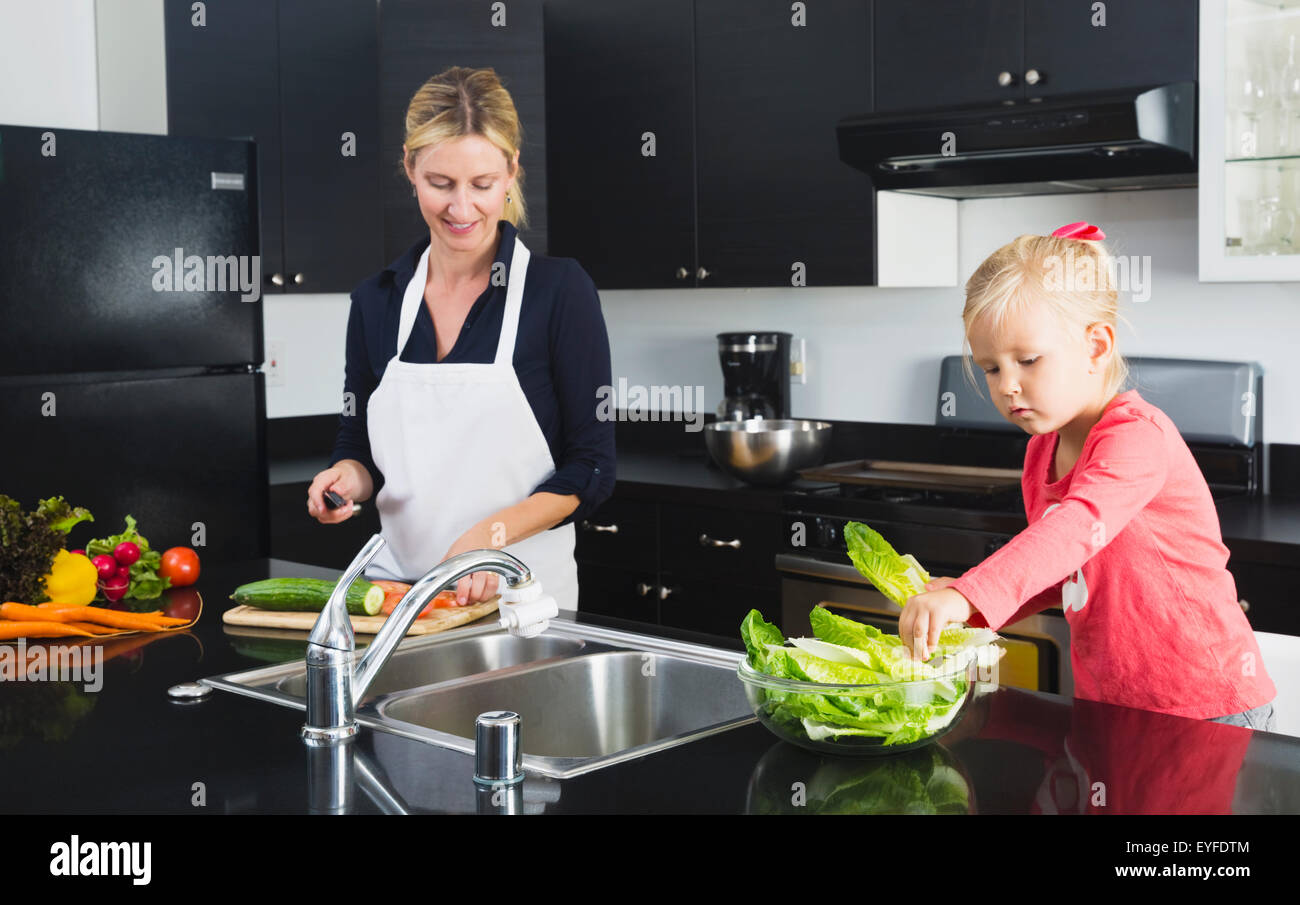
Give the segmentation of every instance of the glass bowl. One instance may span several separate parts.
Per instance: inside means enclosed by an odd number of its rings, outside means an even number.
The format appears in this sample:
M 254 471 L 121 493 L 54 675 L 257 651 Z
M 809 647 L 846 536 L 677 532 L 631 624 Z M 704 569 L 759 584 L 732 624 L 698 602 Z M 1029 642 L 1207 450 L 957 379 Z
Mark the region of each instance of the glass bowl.
M 827 684 L 774 677 L 756 671 L 747 660 L 740 661 L 737 671 L 752 709 L 759 721 L 780 739 L 814 752 L 847 756 L 876 756 L 896 754 L 924 747 L 942 736 L 957 723 L 970 698 L 975 682 L 974 663 L 963 663 L 952 670 L 931 677 L 875 684 Z M 854 734 L 830 734 L 850 729 Z

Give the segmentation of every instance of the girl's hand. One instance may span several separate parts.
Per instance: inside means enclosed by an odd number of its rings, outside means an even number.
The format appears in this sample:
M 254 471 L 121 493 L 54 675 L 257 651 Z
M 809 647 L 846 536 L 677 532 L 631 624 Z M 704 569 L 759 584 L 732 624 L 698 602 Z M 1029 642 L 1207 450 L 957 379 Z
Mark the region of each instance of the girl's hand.
M 945 585 L 935 590 L 928 590 L 909 599 L 899 619 L 899 636 L 909 648 L 912 658 L 918 660 L 927 660 L 938 643 L 940 633 L 948 624 L 966 622 L 974 612 L 972 605 L 961 593 Z M 926 584 L 927 588 L 941 581 L 951 583 L 954 579 L 938 579 Z
M 322 524 L 335 524 L 345 521 L 354 514 L 352 504 L 354 500 L 367 500 L 373 489 L 373 483 L 367 468 L 356 460 L 344 459 L 317 474 L 308 489 L 308 513 Z M 345 504 L 335 509 L 327 508 L 322 495 L 328 490 L 332 490 L 344 498 Z
M 494 572 L 485 571 L 472 573 L 460 579 L 456 585 L 457 604 L 461 606 L 486 600 L 497 594 L 500 576 Z M 444 561 L 452 556 L 472 550 L 494 548 L 489 530 L 480 526 L 475 526 L 459 538 L 443 557 Z

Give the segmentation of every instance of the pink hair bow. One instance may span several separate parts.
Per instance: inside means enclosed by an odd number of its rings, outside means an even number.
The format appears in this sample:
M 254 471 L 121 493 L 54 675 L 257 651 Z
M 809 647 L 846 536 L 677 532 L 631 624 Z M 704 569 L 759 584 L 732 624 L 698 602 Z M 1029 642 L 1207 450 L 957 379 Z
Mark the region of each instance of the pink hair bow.
M 1098 227 L 1090 224 L 1085 221 L 1081 221 L 1060 227 L 1052 232 L 1051 236 L 1085 240 L 1100 240 L 1105 239 L 1105 233 Z

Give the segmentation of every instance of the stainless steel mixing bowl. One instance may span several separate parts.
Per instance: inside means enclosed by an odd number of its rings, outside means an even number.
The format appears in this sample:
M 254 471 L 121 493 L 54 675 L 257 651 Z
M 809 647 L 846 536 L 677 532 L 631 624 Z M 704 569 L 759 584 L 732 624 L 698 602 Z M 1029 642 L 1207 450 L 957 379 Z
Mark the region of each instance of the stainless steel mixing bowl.
M 831 423 L 807 420 L 772 420 L 754 419 L 743 421 L 720 421 L 707 425 L 704 430 L 706 445 L 714 461 L 723 469 L 739 479 L 753 484 L 778 485 L 790 482 L 799 470 L 819 464 L 825 454 L 831 434 Z

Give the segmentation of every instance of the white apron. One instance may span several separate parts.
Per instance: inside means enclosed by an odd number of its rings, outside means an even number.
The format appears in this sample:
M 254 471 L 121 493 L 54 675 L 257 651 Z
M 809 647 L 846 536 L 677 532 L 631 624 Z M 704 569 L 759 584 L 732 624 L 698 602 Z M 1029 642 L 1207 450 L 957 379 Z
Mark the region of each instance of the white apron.
M 406 289 L 400 315 L 397 348 L 367 406 L 368 429 L 372 455 L 385 480 L 376 500 L 385 543 L 366 570 L 367 577 L 412 582 L 441 561 L 452 544 L 479 521 L 526 498 L 556 470 L 546 439 L 516 377 L 512 362 L 530 251 L 516 238 L 509 273 L 504 318 L 494 363 L 410 363 L 399 360 L 424 300 L 429 252 L 426 248 Z M 576 610 L 578 589 L 573 523 L 539 533 L 504 548 L 530 568 L 561 609 Z

